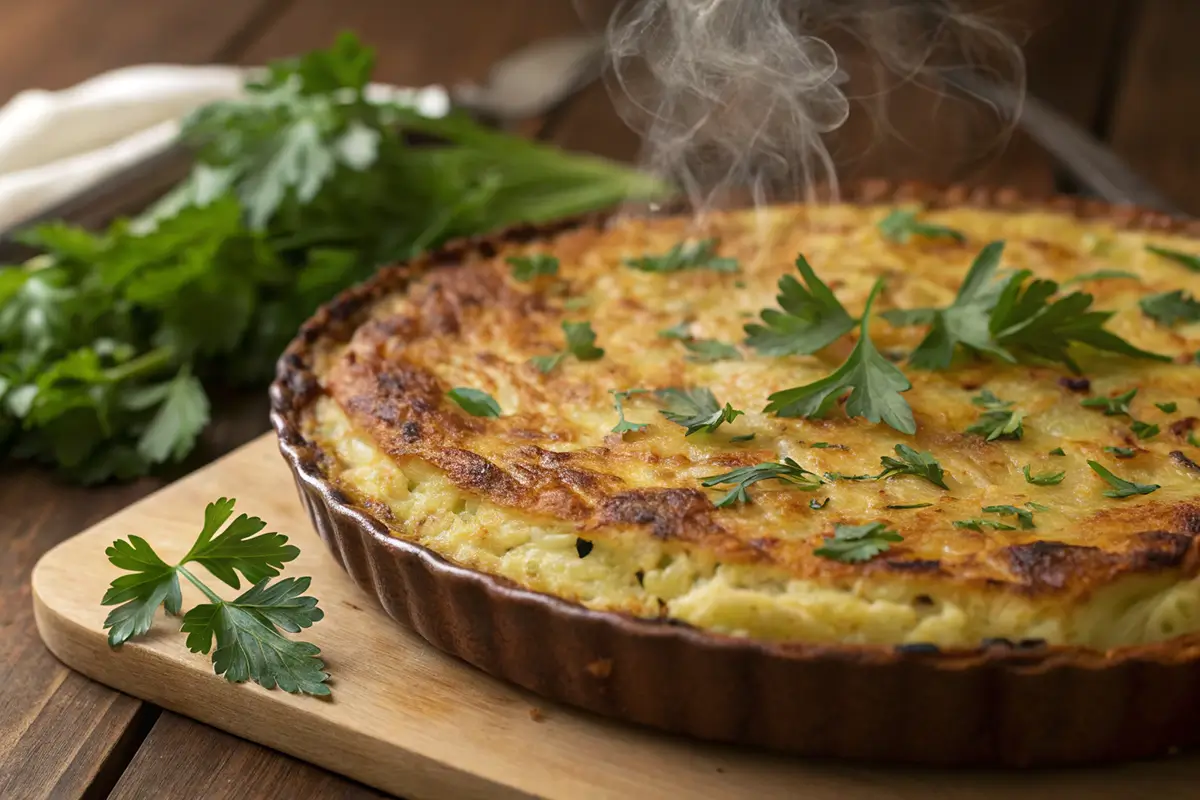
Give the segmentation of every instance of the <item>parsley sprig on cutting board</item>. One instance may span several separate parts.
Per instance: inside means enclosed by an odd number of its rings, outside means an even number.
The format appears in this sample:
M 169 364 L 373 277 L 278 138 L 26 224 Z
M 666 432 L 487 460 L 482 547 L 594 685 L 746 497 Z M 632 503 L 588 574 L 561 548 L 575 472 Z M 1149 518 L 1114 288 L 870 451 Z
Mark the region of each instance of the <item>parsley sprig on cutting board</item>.
M 197 154 L 190 176 L 145 214 L 94 233 L 59 222 L 35 227 L 19 237 L 42 253 L 24 264 L 0 268 L 0 460 L 21 459 L 45 463 L 82 482 L 130 478 L 187 455 L 210 418 L 206 386 L 265 383 L 281 350 L 315 308 L 342 289 L 369 276 L 377 266 L 410 257 L 454 237 L 483 233 L 511 223 L 543 221 L 663 192 L 658 180 L 616 164 L 488 130 L 456 112 L 441 118 L 426 117 L 403 99 L 367 99 L 375 55 L 352 35 L 342 35 L 331 48 L 272 65 L 248 86 L 246 98 L 210 104 L 188 118 L 182 134 Z
M 186 643 L 190 651 L 212 655 L 215 672 L 233 682 L 252 680 L 269 689 L 277 686 L 287 692 L 328 696 L 327 675 L 315 645 L 286 638 L 282 632 L 295 633 L 324 618 L 316 598 L 304 595 L 310 584 L 310 577 L 286 578 L 271 582 L 300 552 L 281 533 L 262 533 L 264 521 L 241 514 L 221 530 L 232 514 L 235 500 L 222 498 L 206 506 L 203 527 L 194 545 L 176 565 L 165 563 L 146 540 L 134 535 L 114 542 L 105 552 L 112 564 L 130 573 L 113 580 L 101 603 L 115 606 L 104 622 L 111 647 L 147 633 L 160 606 L 175 617 L 182 612 L 181 576 L 198 588 L 209 601 L 191 608 L 182 618 L 181 631 L 187 633 Z M 184 565 L 201 565 L 218 580 L 240 590 L 239 574 L 254 585 L 232 600 L 224 600 Z

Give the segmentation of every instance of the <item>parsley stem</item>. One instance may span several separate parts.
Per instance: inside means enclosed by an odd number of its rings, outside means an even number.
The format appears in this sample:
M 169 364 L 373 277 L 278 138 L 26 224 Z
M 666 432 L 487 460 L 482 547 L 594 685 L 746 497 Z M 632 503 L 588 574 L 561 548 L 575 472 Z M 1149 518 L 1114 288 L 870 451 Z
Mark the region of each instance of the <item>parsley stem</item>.
M 178 565 L 174 568 L 181 574 L 204 594 L 209 601 L 215 604 L 222 604 L 224 601 L 193 575 L 182 565 Z
M 107 369 L 104 373 L 109 382 L 115 383 L 143 375 L 156 372 L 167 366 L 173 361 L 175 354 L 173 349 L 169 347 L 159 347 L 121 364 Z

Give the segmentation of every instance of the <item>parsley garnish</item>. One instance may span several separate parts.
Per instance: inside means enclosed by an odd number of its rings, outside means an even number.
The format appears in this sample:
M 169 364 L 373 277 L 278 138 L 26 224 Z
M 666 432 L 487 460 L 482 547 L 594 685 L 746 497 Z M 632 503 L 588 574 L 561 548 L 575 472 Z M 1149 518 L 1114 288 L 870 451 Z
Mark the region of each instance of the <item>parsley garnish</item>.
M 719 272 L 730 273 L 738 271 L 737 259 L 716 257 L 717 239 L 710 239 L 694 242 L 682 242 L 675 245 L 666 253 L 661 255 L 647 255 L 637 258 L 629 258 L 624 260 L 625 265 L 640 271 L 664 274 L 690 269 L 705 269 Z
M 711 363 L 728 360 L 741 360 L 742 356 L 735 346 L 715 340 L 688 340 L 683 342 L 684 347 L 688 350 L 689 354 L 686 360 L 696 363 Z
M 1147 423 L 1133 418 L 1130 423 L 1131 430 L 1138 438 L 1143 440 L 1152 438 L 1158 435 L 1161 427 L 1157 424 Z
M 756 435 L 754 432 L 749 434 L 740 435 L 732 437 L 728 440 L 732 443 L 736 443 L 747 442 L 755 439 Z
M 998 505 L 988 506 L 981 509 L 984 513 L 991 513 L 1016 516 L 1022 529 L 1031 529 L 1035 528 L 1033 516 L 1033 511 L 1043 511 L 1049 509 L 1045 506 L 1028 502 L 1025 509 L 1010 505 Z
M 899 459 L 888 456 L 881 457 L 883 471 L 877 478 L 883 479 L 899 475 L 912 475 L 922 478 L 943 489 L 948 489 L 944 479 L 944 471 L 930 452 L 920 452 L 904 444 L 897 444 L 894 449 Z
M 687 341 L 691 339 L 690 330 L 691 322 L 687 321 L 682 321 L 671 327 L 660 330 L 657 335 L 661 338 Z
M 910 406 L 900 394 L 911 389 L 911 384 L 901 371 L 880 354 L 870 339 L 868 328 L 871 308 L 883 285 L 882 280 L 877 280 L 869 296 L 860 323 L 860 337 L 849 357 L 834 373 L 811 384 L 777 392 L 769 396 L 765 412 L 773 412 L 782 417 L 822 417 L 848 388 L 851 392 L 844 406 L 849 417 L 864 417 L 874 424 L 882 421 L 902 433 L 913 434 L 917 430 Z
M 187 117 L 181 137 L 193 150 L 191 175 L 145 213 L 95 232 L 58 222 L 40 225 L 19 235 L 40 252 L 32 262 L 0 270 L 0 459 L 47 463 L 74 481 L 129 480 L 189 454 L 209 420 L 206 386 L 262 385 L 274 375 L 276 359 L 304 320 L 339 291 L 371 276 L 379 265 L 404 260 L 452 239 L 609 206 L 630 195 L 662 196 L 668 186 L 632 168 L 486 129 L 461 112 L 434 119 L 416 108 L 438 98 L 427 91 L 367 98 L 375 57 L 354 35 L 344 34 L 330 47 L 253 71 L 241 96 L 208 104 Z
M 1145 251 L 1155 254 L 1173 261 L 1194 272 L 1200 272 L 1200 256 L 1151 245 L 1147 245 Z
M 1101 409 L 1105 416 L 1116 416 L 1121 415 L 1132 416 L 1129 405 L 1138 392 L 1138 388 L 1134 388 L 1124 393 L 1111 397 L 1099 397 L 1087 398 L 1080 401 L 1080 405 L 1084 407 Z
M 1027 483 L 1040 486 L 1048 486 L 1060 484 L 1065 477 L 1066 472 L 1046 472 L 1035 475 L 1031 473 L 1031 465 L 1025 465 L 1022 470 Z
M 1064 288 L 1070 285 L 1087 281 L 1110 279 L 1128 279 L 1140 281 L 1140 276 L 1134 273 L 1122 270 L 1103 269 L 1086 273 L 1073 277 L 1062 282 L 1060 286 Z
M 601 348 L 595 346 L 596 335 L 592 329 L 590 322 L 580 322 L 564 321 L 560 324 L 565 334 L 566 344 L 566 350 L 548 356 L 536 356 L 530 359 L 530 363 L 543 373 L 548 373 L 558 366 L 567 355 L 573 355 L 581 361 L 590 361 L 599 359 L 603 356 L 605 351 Z
M 910 357 L 910 363 L 920 368 L 947 369 L 959 344 L 970 352 L 989 355 L 1010 363 L 1060 362 L 1077 374 L 1080 370 L 1067 351 L 1072 343 L 1081 343 L 1096 349 L 1134 357 L 1169 362 L 1168 356 L 1148 352 L 1135 347 L 1102 327 L 1115 312 L 1090 310 L 1094 297 L 1079 291 L 1057 298 L 1058 284 L 1052 280 L 1032 278 L 1031 271 L 1024 270 L 992 283 L 1004 246 L 1004 242 L 992 242 L 983 249 L 972 265 L 954 302 L 945 309 L 922 309 L 884 314 L 896 326 L 932 322 L 931 330 Z
M 998 439 L 1007 439 L 1020 440 L 1023 435 L 1023 426 L 1024 412 L 1012 409 L 1014 402 L 1001 400 L 985 388 L 981 393 L 972 399 L 972 404 L 984 409 L 976 423 L 967 428 L 966 432 L 984 436 L 987 442 Z
M 523 282 L 528 282 L 539 276 L 557 274 L 559 267 L 559 261 L 556 257 L 545 254 L 534 254 L 523 256 L 515 256 L 507 258 L 507 262 L 512 268 L 511 273 L 514 279 Z
M 824 473 L 826 479 L 832 482 L 843 481 L 852 481 L 857 482 L 878 480 L 880 476 L 870 474 L 850 475 L 837 472 L 828 471 Z
M 1065 451 L 1060 446 L 1049 451 L 1049 455 L 1056 456 L 1064 456 L 1066 455 Z
M 614 400 L 614 408 L 618 416 L 618 422 L 610 431 L 614 433 L 637 432 L 648 428 L 648 424 L 627 422 L 624 415 L 623 401 L 629 397 L 636 394 L 648 393 L 650 390 L 634 388 L 622 391 L 610 390 Z
M 105 552 L 113 565 L 131 573 L 114 579 L 101 602 L 107 606 L 116 605 L 103 622 L 113 648 L 149 631 L 159 605 L 175 617 L 183 610 L 178 576 L 183 576 L 203 593 L 209 602 L 194 607 L 182 617 L 181 631 L 188 633 L 186 643 L 190 651 L 208 654 L 216 637 L 216 650 L 211 654 L 215 672 L 233 683 L 251 680 L 269 689 L 278 687 L 288 692 L 328 696 L 327 675 L 316 645 L 287 639 L 279 630 L 295 633 L 323 618 L 316 598 L 302 595 L 310 586 L 311 578 L 287 578 L 271 583 L 285 565 L 299 556 L 299 549 L 287 543 L 287 537 L 277 533 L 260 533 L 266 525 L 259 519 L 241 514 L 218 534 L 232 514 L 235 500 L 222 498 L 206 506 L 203 528 L 189 552 L 175 565 L 166 564 L 145 540 L 135 535 L 114 542 Z M 253 585 L 232 601 L 223 600 L 183 565 L 191 563 L 202 565 L 216 578 L 234 589 L 241 589 L 238 573 Z
M 877 228 L 882 236 L 890 241 L 903 244 L 908 242 L 913 235 L 928 238 L 949 238 L 960 243 L 967 241 L 961 232 L 945 226 L 917 221 L 917 211 L 902 209 L 896 209 L 890 213 L 877 224 Z
M 496 418 L 500 417 L 501 410 L 497 402 L 487 393 L 477 389 L 466 387 L 459 387 L 448 391 L 447 396 L 463 409 L 473 416 Z
M 1171 414 L 1176 412 L 1178 407 L 1176 402 L 1163 402 L 1161 403 L 1155 403 L 1156 407 L 1161 411 L 1167 414 Z
M 1132 448 L 1112 446 L 1106 446 L 1102 449 L 1107 453 L 1112 454 L 1118 458 L 1125 459 L 1133 458 L 1136 454 L 1136 450 Z
M 996 530 L 1010 531 L 1017 530 L 1017 527 L 1009 524 L 987 519 L 975 518 L 963 520 L 957 520 L 952 523 L 954 528 L 972 530 L 978 532 L 984 532 L 985 528 Z
M 703 479 L 702 484 L 705 488 L 726 484 L 735 484 L 733 488 L 715 503 L 715 507 L 723 507 L 735 503 L 749 503 L 747 488 L 757 482 L 767 480 L 778 480 L 783 481 L 805 491 L 814 491 L 822 485 L 820 477 L 805 469 L 789 458 L 785 458 L 779 463 L 768 462 L 741 468 L 719 475 Z
M 1081 401 L 1081 406 L 1100 409 L 1107 416 L 1129 416 L 1131 429 L 1139 439 L 1151 439 L 1160 432 L 1160 427 L 1156 424 L 1147 423 L 1136 419 L 1132 415 L 1130 404 L 1139 391 L 1136 387 L 1114 397 L 1101 397 L 1087 398 Z
M 990 327 L 997 343 L 1012 355 L 1015 362 L 1045 361 L 1062 363 L 1074 373 L 1081 371 L 1066 350 L 1073 343 L 1082 343 L 1095 349 L 1137 358 L 1169 362 L 1171 357 L 1139 349 L 1102 327 L 1116 312 L 1090 310 L 1094 296 L 1077 291 L 1057 299 L 1052 299 L 1058 287 L 1053 281 L 1034 279 L 1026 286 L 1021 285 L 1031 273 L 1022 270 L 1010 279 L 992 312 Z
M 656 396 L 668 404 L 668 408 L 659 412 L 669 420 L 686 428 L 685 437 L 701 431 L 712 433 L 723 423 L 731 423 L 745 412 L 736 410 L 728 403 L 722 408 L 711 391 L 706 388 L 701 387 L 687 390 L 672 388 L 655 391 Z
M 997 241 L 987 244 L 974 259 L 952 304 L 944 309 L 922 309 L 885 312 L 882 316 L 895 326 L 932 323 L 930 331 L 909 357 L 909 363 L 918 368 L 935 370 L 949 368 L 956 348 L 960 343 L 973 351 L 990 353 L 1001 359 L 1011 361 L 1012 357 L 994 342 L 988 324 L 989 316 L 1003 289 L 1004 284 L 992 282 L 1003 253 L 1004 242 Z
M 817 276 L 802 255 L 797 257 L 796 266 L 808 287 L 802 286 L 792 275 L 785 275 L 778 281 L 779 293 L 777 300 L 782 310 L 764 309 L 760 314 L 763 324 L 749 324 L 744 328 L 747 335 L 746 344 L 764 355 L 775 356 L 810 354 L 828 345 L 853 329 L 855 322 L 828 287 Z
M 895 510 L 907 510 L 931 507 L 934 503 L 924 502 L 922 503 L 900 504 L 892 504 L 885 506 L 886 509 Z
M 1153 294 L 1144 297 L 1139 300 L 1139 305 L 1145 315 L 1165 326 L 1170 327 L 1179 322 L 1189 323 L 1200 321 L 1200 304 L 1190 294 L 1186 294 L 1182 289 L 1176 291 Z
M 1113 488 L 1102 493 L 1106 496 L 1119 499 L 1137 495 L 1144 495 L 1149 494 L 1162 487 L 1156 484 L 1140 484 L 1119 478 L 1098 462 L 1089 460 L 1088 464 L 1092 470 L 1107 482 Z
M 815 555 L 843 562 L 861 562 L 866 561 L 890 549 L 890 543 L 903 541 L 903 537 L 896 532 L 888 529 L 885 523 L 875 522 L 859 525 L 835 524 L 833 538 L 826 537 L 822 545 L 814 550 Z
M 826 497 L 819 500 L 815 498 L 809 501 L 809 507 L 813 510 L 820 510 L 826 507 L 829 503 L 831 499 L 830 497 Z

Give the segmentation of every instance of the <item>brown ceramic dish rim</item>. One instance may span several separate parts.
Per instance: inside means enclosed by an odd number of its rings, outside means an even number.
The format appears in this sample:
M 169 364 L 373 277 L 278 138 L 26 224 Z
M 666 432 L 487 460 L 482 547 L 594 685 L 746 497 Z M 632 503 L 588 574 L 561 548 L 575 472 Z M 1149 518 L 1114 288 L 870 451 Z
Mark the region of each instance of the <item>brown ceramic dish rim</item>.
M 670 640 L 702 659 L 711 653 L 735 651 L 754 660 L 854 664 L 877 666 L 905 664 L 944 673 L 986 668 L 1029 677 L 1067 667 L 1091 671 L 1149 665 L 1200 668 L 1200 632 L 1153 644 L 1115 648 L 1107 651 L 1071 646 L 1010 643 L 950 650 L 918 646 L 838 645 L 764 641 L 718 634 L 682 624 L 587 608 L 564 599 L 523 588 L 503 578 L 455 565 L 430 549 L 394 536 L 386 525 L 354 502 L 322 474 L 320 448 L 302 435 L 299 416 L 316 392 L 316 380 L 310 369 L 312 345 L 324 337 L 343 338 L 355 329 L 358 317 L 378 297 L 404 288 L 405 282 L 425 269 L 457 263 L 469 252 L 494 253 L 499 245 L 547 238 L 576 228 L 602 226 L 612 217 L 608 212 L 535 225 L 517 226 L 490 235 L 453 242 L 410 263 L 382 269 L 366 283 L 350 288 L 325 305 L 306 323 L 280 359 L 271 389 L 271 418 L 283 456 L 295 478 L 303 501 L 320 533 L 346 570 L 347 527 L 362 538 L 372 583 L 391 616 L 409 618 L 412 607 L 398 615 L 383 599 L 383 581 L 404 582 L 401 577 L 378 573 L 390 569 L 387 558 L 408 557 L 417 559 L 430 574 L 457 585 L 469 584 L 486 595 L 489 603 L 539 607 L 542 612 L 574 624 L 603 625 L 609 634 L 636 648 L 638 640 Z M 841 201 L 858 205 L 916 203 L 929 207 L 971 207 L 1010 212 L 1041 210 L 1060 212 L 1082 219 L 1103 219 L 1122 229 L 1200 236 L 1200 221 L 1173 218 L 1156 212 L 1070 197 L 1029 199 L 1014 190 L 958 186 L 940 188 L 922 184 L 870 181 L 842 189 Z M 477 658 L 466 658 L 487 671 L 496 673 Z M 738 741 L 738 736 L 719 735 L 711 738 Z M 442 643 L 433 642 L 456 655 L 467 657 Z M 425 602 L 409 596 L 404 603 Z

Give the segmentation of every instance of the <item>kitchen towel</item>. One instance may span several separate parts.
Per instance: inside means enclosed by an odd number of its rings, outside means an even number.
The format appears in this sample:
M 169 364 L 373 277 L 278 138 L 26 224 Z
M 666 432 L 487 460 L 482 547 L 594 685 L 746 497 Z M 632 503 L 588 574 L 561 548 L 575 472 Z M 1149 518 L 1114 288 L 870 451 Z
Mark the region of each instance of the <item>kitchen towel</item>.
M 88 188 L 124 168 L 164 150 L 178 137 L 182 119 L 195 108 L 210 102 L 240 97 L 250 69 L 228 66 L 193 66 L 153 64 L 127 67 L 104 73 L 62 91 L 29 90 L 18 94 L 0 109 L 0 231 L 4 231 Z M 367 91 L 371 100 L 409 103 L 428 116 L 441 116 L 449 111 L 449 95 L 439 86 L 414 90 L 374 84 Z

